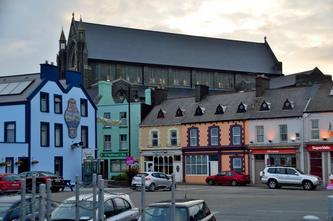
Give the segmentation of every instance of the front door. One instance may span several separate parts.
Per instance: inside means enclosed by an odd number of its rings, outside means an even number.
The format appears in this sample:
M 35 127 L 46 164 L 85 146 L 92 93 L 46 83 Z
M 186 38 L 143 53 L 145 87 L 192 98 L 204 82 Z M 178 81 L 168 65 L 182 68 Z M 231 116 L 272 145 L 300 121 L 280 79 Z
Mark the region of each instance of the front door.
M 261 183 L 260 176 L 260 171 L 264 170 L 265 166 L 265 164 L 264 155 L 255 155 L 255 175 L 254 173 L 255 181 L 256 185 L 257 183 Z
M 320 152 L 310 152 L 310 169 L 311 167 L 310 173 L 311 175 L 315 175 L 321 178 L 322 178 L 322 153 Z
M 182 180 L 182 174 L 181 167 L 181 163 L 174 163 L 175 179 L 176 182 L 181 182 Z
M 218 161 L 211 161 L 209 162 L 210 164 L 210 174 L 208 175 L 216 175 L 218 172 Z
M 61 176 L 62 178 L 63 174 L 63 157 L 61 156 L 55 156 L 54 159 L 54 172 L 57 176 Z
M 30 162 L 28 157 L 19 157 L 18 159 L 19 163 L 18 168 L 18 173 L 23 173 L 21 172 L 29 171 L 30 169 Z
M 145 161 L 144 164 L 144 172 L 154 172 L 154 162 L 152 161 Z

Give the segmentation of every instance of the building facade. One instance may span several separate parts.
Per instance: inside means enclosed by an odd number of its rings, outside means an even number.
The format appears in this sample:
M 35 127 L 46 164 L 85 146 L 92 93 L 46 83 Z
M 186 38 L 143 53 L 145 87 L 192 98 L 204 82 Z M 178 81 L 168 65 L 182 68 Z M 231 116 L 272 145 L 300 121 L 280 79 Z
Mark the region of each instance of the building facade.
M 66 72 L 66 80 L 59 81 L 59 71 L 57 67 L 49 64 L 42 64 L 40 74 L 25 75 L 4 77 L 0 79 L 1 91 L 0 110 L 3 114 L 1 120 L 1 128 L 3 132 L 0 138 L 1 142 L 1 154 L 2 167 L 0 167 L 1 172 L 18 173 L 33 170 L 38 170 L 49 171 L 62 176 L 66 179 L 74 180 L 76 175 L 82 177 L 82 163 L 95 158 L 96 135 L 95 130 L 96 108 L 90 98 L 81 85 L 82 79 L 80 73 L 71 71 Z

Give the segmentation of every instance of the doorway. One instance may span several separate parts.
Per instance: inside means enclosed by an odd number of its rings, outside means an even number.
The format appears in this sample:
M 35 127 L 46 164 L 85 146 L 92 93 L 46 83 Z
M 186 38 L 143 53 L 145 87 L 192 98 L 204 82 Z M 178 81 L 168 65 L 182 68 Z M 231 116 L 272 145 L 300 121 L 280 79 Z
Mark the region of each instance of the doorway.
M 30 170 L 30 162 L 28 157 L 19 157 L 18 160 L 19 161 L 18 168 L 18 173 L 20 173 L 25 172 Z
M 310 152 L 310 174 L 313 175 L 317 176 L 321 178 L 322 178 L 322 153 L 320 152 Z
M 55 156 L 54 159 L 54 172 L 57 176 L 61 176 L 62 178 L 63 174 L 63 157 L 61 156 Z
M 255 156 L 254 154 L 255 160 L 255 172 L 254 176 L 255 178 L 255 182 L 256 184 L 261 183 L 260 176 L 260 171 L 262 171 L 265 167 L 265 155 L 263 154 L 256 154 Z

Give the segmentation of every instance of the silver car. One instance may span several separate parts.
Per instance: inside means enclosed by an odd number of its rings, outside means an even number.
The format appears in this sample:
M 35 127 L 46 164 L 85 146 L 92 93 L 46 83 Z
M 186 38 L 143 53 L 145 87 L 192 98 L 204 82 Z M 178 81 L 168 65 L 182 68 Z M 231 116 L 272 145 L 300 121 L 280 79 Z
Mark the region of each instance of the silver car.
M 142 180 L 141 182 L 142 176 L 143 174 L 145 177 L 145 188 L 149 190 L 150 191 L 154 191 L 158 189 L 164 189 L 171 190 L 172 184 L 172 178 L 165 174 L 161 172 L 146 172 L 142 173 L 139 173 L 135 176 L 133 177 L 131 185 L 132 189 L 142 188 L 141 187 Z
M 262 172 L 261 170 L 260 175 L 262 183 L 267 184 L 269 188 L 273 189 L 278 188 L 282 186 L 301 186 L 306 190 L 310 190 L 314 189 L 321 183 L 321 179 L 319 177 L 311 175 L 304 174 L 304 173 L 292 167 L 266 167 Z
M 138 220 L 139 216 L 139 212 L 138 208 L 135 208 L 130 198 L 127 194 L 114 194 L 104 193 L 104 213 L 105 221 L 117 221 L 115 220 L 129 221 Z M 62 202 L 51 214 L 51 220 L 54 221 L 71 220 L 75 220 L 75 197 L 70 197 Z M 93 208 L 93 194 L 81 194 L 79 197 L 79 216 L 81 221 L 89 221 L 93 219 L 93 215 L 97 215 L 97 208 Z M 96 199 L 98 202 L 98 195 Z

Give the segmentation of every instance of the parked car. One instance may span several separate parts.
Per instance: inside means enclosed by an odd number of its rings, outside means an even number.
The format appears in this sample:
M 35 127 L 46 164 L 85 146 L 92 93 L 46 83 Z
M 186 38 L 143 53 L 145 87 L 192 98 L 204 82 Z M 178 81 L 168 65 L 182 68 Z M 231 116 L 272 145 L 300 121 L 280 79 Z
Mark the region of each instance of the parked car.
M 319 177 L 311 175 L 304 174 L 304 173 L 292 167 L 267 167 L 262 171 L 261 170 L 260 175 L 262 183 L 264 183 L 268 185 L 268 187 L 272 189 L 279 188 L 282 186 L 301 186 L 306 190 L 310 190 L 314 189 L 321 183 L 321 179 Z
M 20 178 L 18 175 L 12 174 L 0 174 L 0 195 L 5 193 L 12 192 L 19 192 L 21 189 L 21 183 Z
M 139 216 L 139 209 L 135 207 L 127 194 L 114 194 L 104 193 L 104 213 L 106 221 L 117 221 L 115 220 L 131 221 L 138 220 Z M 55 208 L 51 214 L 51 220 L 55 221 L 64 220 L 75 220 L 75 196 L 69 198 L 65 200 L 56 208 Z M 80 206 L 79 214 L 80 220 L 88 221 L 93 219 L 93 214 L 97 214 L 97 208 L 93 209 L 93 194 L 80 194 L 79 197 L 79 208 Z M 96 199 L 98 202 L 98 195 Z
M 21 178 L 26 178 L 26 185 L 28 193 L 32 188 L 32 177 L 35 173 L 36 177 L 36 188 L 38 192 L 39 183 L 40 184 L 46 184 L 48 179 L 52 180 L 51 181 L 51 191 L 53 192 L 57 192 L 61 189 L 64 189 L 65 187 L 64 181 L 62 177 L 56 175 L 50 172 L 42 171 L 27 171 L 29 172 L 24 172 L 19 174 Z
M 216 221 L 214 214 L 210 210 L 204 200 L 190 199 L 183 199 L 179 200 L 176 200 L 175 221 Z M 157 203 L 151 204 L 145 208 L 144 219 L 146 221 L 169 221 L 171 212 L 171 201 L 163 201 Z M 141 221 L 141 216 L 140 219 Z
M 150 191 L 154 191 L 158 189 L 164 189 L 171 190 L 172 186 L 172 178 L 165 174 L 161 172 L 145 172 L 143 173 L 139 173 L 135 176 L 133 177 L 131 185 L 132 189 L 142 188 L 141 187 L 141 182 L 142 184 L 141 178 L 143 174 L 145 177 L 145 188 L 149 190 Z
M 234 186 L 239 185 L 245 185 L 250 183 L 250 180 L 248 175 L 246 175 L 239 173 L 235 171 L 224 171 L 212 176 L 208 176 L 206 179 L 206 183 L 210 185 L 220 184 L 223 185 L 230 185 Z
M 0 197 L 0 220 L 3 221 L 8 221 L 19 220 L 20 212 L 21 195 L 13 195 L 11 196 L 6 196 Z M 26 211 L 25 209 L 26 215 L 26 221 L 31 220 L 32 220 L 32 215 L 35 214 L 35 217 L 38 218 L 39 212 L 38 214 L 39 208 L 39 200 L 36 199 L 35 204 L 35 208 L 33 212 L 32 209 L 32 204 L 31 197 L 27 195 L 26 200 Z

